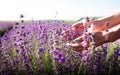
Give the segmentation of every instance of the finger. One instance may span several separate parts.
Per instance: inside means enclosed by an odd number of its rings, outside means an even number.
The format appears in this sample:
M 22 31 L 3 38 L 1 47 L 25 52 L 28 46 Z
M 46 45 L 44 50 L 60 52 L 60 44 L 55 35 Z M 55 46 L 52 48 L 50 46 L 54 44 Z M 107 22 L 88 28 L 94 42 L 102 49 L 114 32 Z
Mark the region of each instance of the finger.
M 80 48 L 72 48 L 74 51 L 81 52 L 84 50 L 87 50 L 87 48 L 82 48 L 78 47 Z
M 71 47 L 74 48 L 82 48 L 82 47 L 81 43 L 66 43 L 66 45 Z
M 84 47 L 80 44 L 82 43 L 67 43 L 73 50 L 81 53 L 83 50 L 87 50 L 88 48 L 89 47 Z
M 82 36 L 79 37 L 73 40 L 73 42 L 79 42 L 79 43 L 83 41 Z
M 72 48 L 73 50 L 81 53 L 84 49 L 82 48 Z
M 62 36 L 60 37 L 65 38 L 68 36 L 66 35 L 70 33 L 70 29 L 68 29 L 61 32 L 63 33 L 61 34 Z
M 79 28 L 83 26 L 83 23 L 82 22 L 78 22 L 74 24 L 73 23 L 72 28 L 76 28 L 74 29 Z
M 69 33 L 70 31 L 70 29 L 68 29 L 64 31 L 66 32 L 64 33 Z
M 73 28 L 78 28 L 86 26 L 86 24 L 87 24 L 85 19 L 82 20 L 72 25 Z
M 72 48 L 72 49 L 77 50 L 87 50 L 87 47 L 80 47 L 76 48 Z
M 70 29 L 66 29 L 68 30 L 63 30 L 62 33 L 63 34 L 69 33 L 70 31 Z

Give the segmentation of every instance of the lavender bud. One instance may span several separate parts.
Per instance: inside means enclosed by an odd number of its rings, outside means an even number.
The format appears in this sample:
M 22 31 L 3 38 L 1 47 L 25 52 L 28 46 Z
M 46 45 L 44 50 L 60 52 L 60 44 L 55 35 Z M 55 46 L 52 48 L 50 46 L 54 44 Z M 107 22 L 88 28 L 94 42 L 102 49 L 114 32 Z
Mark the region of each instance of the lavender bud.
M 107 30 L 104 31 L 109 32 L 108 28 Z
M 105 22 L 105 26 L 108 27 L 109 25 L 109 23 L 107 22 Z
M 21 13 L 20 18 L 23 18 L 25 16 L 22 14 Z
M 19 25 L 18 21 L 17 23 L 16 21 L 15 25 Z
M 90 21 L 89 17 L 86 17 L 86 21 L 89 22 Z

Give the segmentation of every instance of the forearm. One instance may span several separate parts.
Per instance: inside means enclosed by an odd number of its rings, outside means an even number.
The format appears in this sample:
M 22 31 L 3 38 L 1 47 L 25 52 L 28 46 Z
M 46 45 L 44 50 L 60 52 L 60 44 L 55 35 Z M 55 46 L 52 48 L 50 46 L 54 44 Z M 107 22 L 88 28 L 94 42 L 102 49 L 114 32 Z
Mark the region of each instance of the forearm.
M 109 32 L 105 32 L 104 30 L 103 34 L 105 37 L 108 36 L 108 40 L 105 41 L 106 43 L 111 42 L 113 42 L 120 38 L 120 25 L 114 27 L 110 29 L 109 28 Z
M 118 11 L 109 15 L 101 18 L 99 18 L 94 21 L 94 25 L 96 25 L 95 30 L 99 30 L 99 29 L 105 30 L 106 29 L 105 22 L 108 22 L 110 24 L 107 26 L 107 28 L 110 28 L 117 25 L 120 24 L 120 11 Z M 98 27 L 97 26 L 98 26 Z M 98 29 L 97 29 L 98 28 Z

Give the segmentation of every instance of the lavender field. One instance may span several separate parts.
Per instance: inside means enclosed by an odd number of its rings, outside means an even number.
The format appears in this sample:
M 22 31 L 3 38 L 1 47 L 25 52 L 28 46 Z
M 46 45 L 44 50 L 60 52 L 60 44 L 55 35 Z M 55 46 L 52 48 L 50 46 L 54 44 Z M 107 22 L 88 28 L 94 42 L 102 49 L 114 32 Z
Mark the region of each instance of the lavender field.
M 1 38 L 0 57 L 0 74 L 3 75 L 120 75 L 120 40 L 118 40 L 112 43 L 107 43 L 100 46 L 96 48 L 89 48 L 88 50 L 84 50 L 83 53 L 81 53 L 74 51 L 69 47 L 68 48 L 65 44 L 67 41 L 60 37 L 63 35 L 62 32 L 63 30 L 71 28 L 72 24 L 64 23 L 64 21 L 37 21 L 31 20 L 30 22 L 26 22 L 23 20 L 18 21 L 20 22 L 16 22 L 11 26 L 13 26 L 11 30 L 7 30 L 3 36 Z

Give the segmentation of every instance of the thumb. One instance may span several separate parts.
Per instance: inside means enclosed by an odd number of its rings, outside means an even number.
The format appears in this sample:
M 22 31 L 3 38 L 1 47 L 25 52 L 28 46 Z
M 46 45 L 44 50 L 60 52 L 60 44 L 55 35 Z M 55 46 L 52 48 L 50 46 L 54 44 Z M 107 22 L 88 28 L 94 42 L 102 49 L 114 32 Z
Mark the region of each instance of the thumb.
M 79 28 L 83 26 L 83 23 L 82 22 L 78 22 L 74 24 L 73 23 L 72 28 L 78 29 L 76 28 Z
M 85 26 L 87 24 L 85 19 L 82 20 L 72 25 L 72 28 L 76 28 L 74 29 L 79 28 Z

